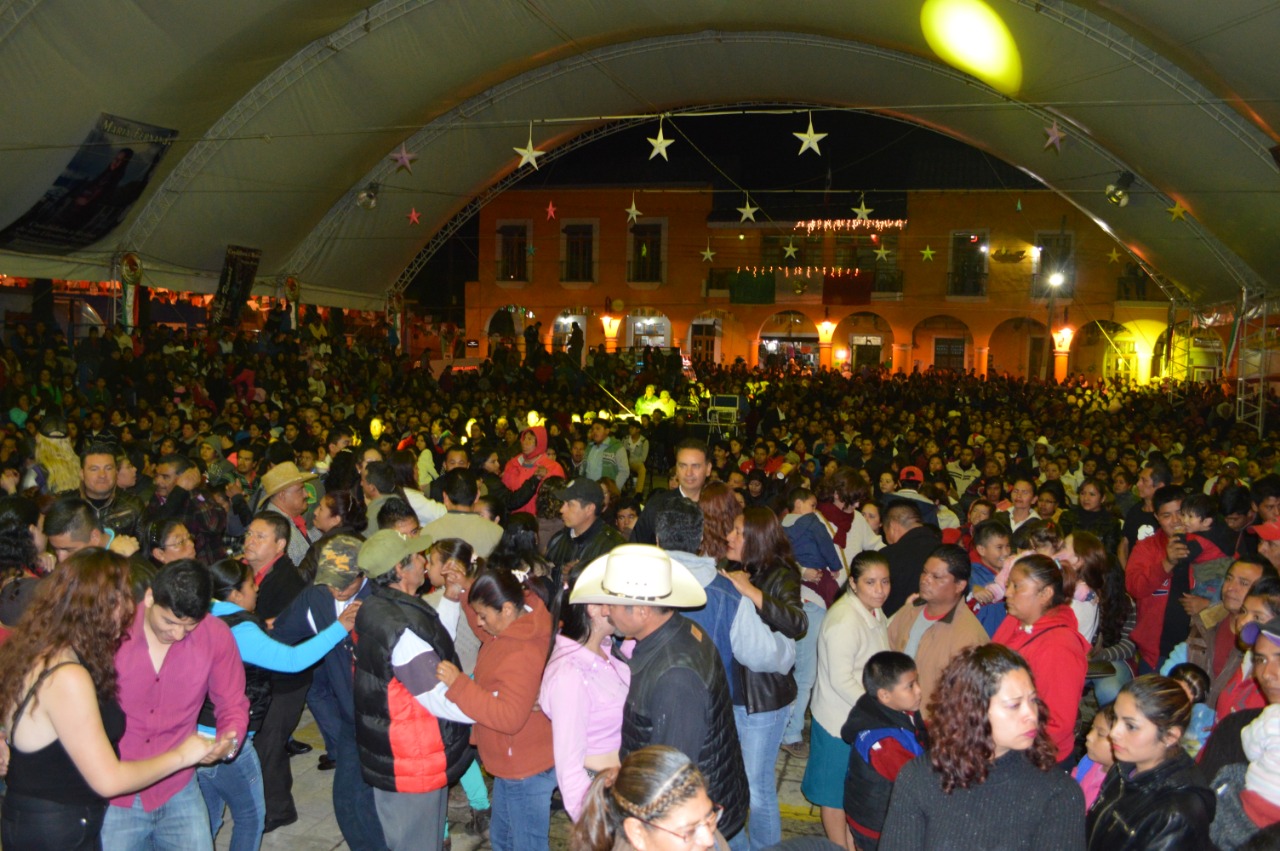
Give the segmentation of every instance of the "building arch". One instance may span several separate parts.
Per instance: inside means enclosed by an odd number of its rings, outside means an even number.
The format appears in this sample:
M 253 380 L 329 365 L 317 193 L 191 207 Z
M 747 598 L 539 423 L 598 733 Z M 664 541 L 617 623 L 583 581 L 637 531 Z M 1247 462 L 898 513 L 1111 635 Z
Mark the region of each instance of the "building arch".
M 953 316 L 945 314 L 936 314 L 920 321 L 913 328 L 910 350 L 906 352 L 908 362 L 900 365 L 895 358 L 895 368 L 910 372 L 917 370 L 924 371 L 930 367 L 960 371 L 974 368 L 974 340 L 967 323 Z M 895 346 L 896 354 L 902 350 Z
M 814 320 L 799 310 L 785 310 L 774 313 L 763 321 L 759 332 L 758 363 L 762 365 L 782 366 L 789 362 L 794 361 L 802 365 L 817 366 L 819 330 Z
M 664 312 L 657 308 L 643 306 L 630 309 L 626 317 L 625 346 L 629 348 L 642 349 L 648 346 L 659 348 L 669 348 L 673 346 L 671 321 Z
M 990 334 L 988 368 L 989 374 L 1003 374 L 1023 378 L 1040 378 L 1045 362 L 1045 340 L 1046 326 L 1042 321 L 1029 317 L 1015 317 L 1001 322 Z
M 847 362 L 852 369 L 868 368 L 875 369 L 892 363 L 895 336 L 891 323 L 878 313 L 862 310 L 848 314 L 836 326 L 832 337 L 833 361 L 838 368 Z

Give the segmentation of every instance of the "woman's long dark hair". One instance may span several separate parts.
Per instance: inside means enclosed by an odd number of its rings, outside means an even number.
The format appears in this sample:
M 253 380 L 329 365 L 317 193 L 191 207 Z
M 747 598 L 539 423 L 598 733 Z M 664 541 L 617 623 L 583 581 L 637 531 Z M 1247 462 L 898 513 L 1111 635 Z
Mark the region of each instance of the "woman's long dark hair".
M 39 526 L 40 510 L 34 501 L 20 496 L 7 496 L 0 500 L 0 581 L 12 578 L 19 578 L 34 567 L 38 555 L 30 530 L 30 526 Z
M 246 563 L 233 559 L 223 559 L 207 566 L 213 585 L 213 599 L 220 601 L 227 601 L 231 593 L 240 588 L 253 573 L 253 569 Z
M 998 691 L 1004 675 L 1021 669 L 1031 677 L 1030 667 L 1021 656 L 1003 645 L 988 644 L 963 650 L 947 666 L 929 704 L 929 715 L 931 720 L 929 758 L 933 768 L 940 776 L 944 793 L 949 794 L 957 788 L 967 788 L 984 783 L 995 754 L 995 749 L 989 717 L 991 699 Z M 1046 731 L 1048 712 L 1042 701 L 1039 705 L 1039 729 L 1027 757 L 1044 772 L 1056 766 L 1056 748 Z
M 766 507 L 747 507 L 743 513 L 743 539 L 741 564 L 753 578 L 777 566 L 782 566 L 799 573 L 799 568 L 795 561 L 790 542 L 773 511 Z

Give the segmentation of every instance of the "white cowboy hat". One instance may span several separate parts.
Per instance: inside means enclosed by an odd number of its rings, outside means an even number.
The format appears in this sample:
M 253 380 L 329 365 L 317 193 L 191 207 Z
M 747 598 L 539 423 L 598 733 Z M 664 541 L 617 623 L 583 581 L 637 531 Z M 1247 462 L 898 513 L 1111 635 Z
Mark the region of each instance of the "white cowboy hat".
M 623 544 L 591 562 L 578 578 L 570 598 L 572 604 L 594 603 L 601 604 L 652 606 L 667 608 L 696 608 L 706 605 L 706 592 L 687 567 L 672 558 L 659 547 L 642 544 Z

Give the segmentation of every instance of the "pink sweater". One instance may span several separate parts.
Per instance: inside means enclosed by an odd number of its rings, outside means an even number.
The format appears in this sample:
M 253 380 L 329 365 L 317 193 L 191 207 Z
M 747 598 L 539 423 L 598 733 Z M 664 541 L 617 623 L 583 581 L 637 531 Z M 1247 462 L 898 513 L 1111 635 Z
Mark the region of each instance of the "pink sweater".
M 557 635 L 554 650 L 545 670 L 539 697 L 539 706 L 551 720 L 556 775 L 565 807 L 572 820 L 578 821 L 591 780 L 583 764 L 587 756 L 615 753 L 620 749 L 623 707 L 627 696 L 631 673 L 626 664 L 610 656 L 610 642 L 607 638 L 601 648 L 609 658 L 602 658 L 572 639 Z

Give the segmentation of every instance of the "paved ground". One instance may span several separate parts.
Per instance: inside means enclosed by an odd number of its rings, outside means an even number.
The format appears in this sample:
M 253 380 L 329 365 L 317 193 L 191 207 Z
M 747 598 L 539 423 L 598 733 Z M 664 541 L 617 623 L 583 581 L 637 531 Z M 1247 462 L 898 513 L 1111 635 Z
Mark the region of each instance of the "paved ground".
M 264 837 L 262 848 L 268 851 L 276 849 L 294 851 L 334 851 L 346 848 L 333 815 L 331 804 L 332 772 L 320 772 L 317 768 L 318 754 L 323 750 L 321 737 L 310 715 L 306 712 L 296 735 L 298 739 L 313 745 L 313 753 L 291 759 L 295 800 L 299 814 L 298 823 L 277 830 Z M 805 762 L 780 752 L 777 764 L 778 787 L 782 813 L 784 838 L 802 835 L 822 835 L 817 808 L 808 804 L 799 792 Z M 566 849 L 570 823 L 563 811 L 553 814 L 551 833 L 551 848 Z M 452 833 L 452 851 L 488 851 L 489 845 L 459 828 Z M 229 819 L 220 832 L 216 846 L 221 851 L 229 847 L 231 824 Z M 467 812 L 464 799 L 459 810 L 451 807 L 451 820 L 465 820 Z

